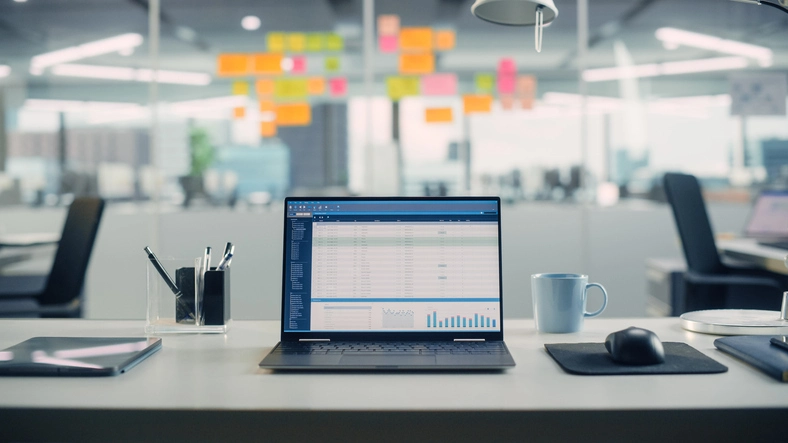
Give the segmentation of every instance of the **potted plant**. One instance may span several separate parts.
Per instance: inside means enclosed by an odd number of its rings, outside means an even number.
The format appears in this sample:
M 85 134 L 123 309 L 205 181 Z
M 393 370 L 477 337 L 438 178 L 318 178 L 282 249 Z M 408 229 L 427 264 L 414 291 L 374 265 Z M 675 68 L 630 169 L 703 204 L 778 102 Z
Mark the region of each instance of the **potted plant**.
M 183 206 L 188 207 L 195 196 L 205 194 L 203 178 L 205 172 L 211 165 L 216 155 L 216 151 L 210 140 L 210 136 L 205 128 L 195 127 L 190 129 L 189 138 L 190 164 L 190 170 L 188 175 L 179 177 L 179 181 L 184 191 L 185 197 Z

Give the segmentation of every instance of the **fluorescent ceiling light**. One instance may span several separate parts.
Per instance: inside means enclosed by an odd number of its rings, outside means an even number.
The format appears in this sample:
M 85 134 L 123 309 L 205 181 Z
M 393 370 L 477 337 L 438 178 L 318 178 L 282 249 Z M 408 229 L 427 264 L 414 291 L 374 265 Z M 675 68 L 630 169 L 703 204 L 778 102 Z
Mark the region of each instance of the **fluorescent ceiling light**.
M 148 69 L 140 69 L 119 67 L 73 64 L 56 65 L 52 69 L 52 73 L 59 76 L 80 77 L 124 81 L 151 82 L 154 78 L 154 74 L 152 70 Z M 210 84 L 211 80 L 211 75 L 204 73 L 177 71 L 159 70 L 155 76 L 159 83 L 177 84 L 202 86 Z
M 636 65 L 625 67 L 602 68 L 585 70 L 582 75 L 584 80 L 588 82 L 596 82 L 631 78 L 652 77 L 664 75 L 673 75 L 746 68 L 748 64 L 747 59 L 740 57 L 720 57 L 714 58 L 693 60 L 656 64 Z
M 11 71 L 11 70 L 10 66 L 6 65 L 0 65 L 0 78 L 6 77 L 10 75 Z
M 105 112 L 125 109 L 142 108 L 139 104 L 127 102 L 105 102 L 66 100 L 36 99 L 27 99 L 23 104 L 22 109 L 29 111 L 60 112 L 74 112 L 78 113 Z
M 250 15 L 243 18 L 241 22 L 241 26 L 246 30 L 253 31 L 259 29 L 261 25 L 261 21 L 258 17 Z
M 34 56 L 31 60 L 30 72 L 38 76 L 45 68 L 82 59 L 115 52 L 126 51 L 143 43 L 143 37 L 139 34 L 131 33 L 121 35 L 88 43 Z
M 687 46 L 729 54 L 751 58 L 757 60 L 760 66 L 765 67 L 771 66 L 773 62 L 773 52 L 768 48 L 736 41 L 723 39 L 709 35 L 691 32 L 673 28 L 659 28 L 655 34 L 657 39 L 661 40 L 667 49 L 674 49 L 680 46 Z

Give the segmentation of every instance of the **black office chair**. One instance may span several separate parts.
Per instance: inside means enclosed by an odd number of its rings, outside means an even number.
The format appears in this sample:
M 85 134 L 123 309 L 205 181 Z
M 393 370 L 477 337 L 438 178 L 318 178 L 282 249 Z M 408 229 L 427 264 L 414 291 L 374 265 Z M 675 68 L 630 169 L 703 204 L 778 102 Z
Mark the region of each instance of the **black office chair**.
M 70 206 L 50 272 L 45 278 L 44 288 L 30 288 L 30 284 L 38 277 L 24 276 L 0 276 L 0 317 L 53 317 L 60 318 L 81 316 L 81 295 L 88 265 L 105 204 L 103 199 L 91 197 L 75 198 Z
M 666 173 L 663 179 L 665 193 L 674 215 L 688 269 L 684 277 L 685 285 L 685 296 L 683 305 L 673 312 L 684 312 L 708 309 L 755 309 L 780 310 L 782 292 L 788 288 L 783 280 L 775 274 L 759 269 L 729 266 L 721 261 L 699 183 L 695 176 L 679 173 Z

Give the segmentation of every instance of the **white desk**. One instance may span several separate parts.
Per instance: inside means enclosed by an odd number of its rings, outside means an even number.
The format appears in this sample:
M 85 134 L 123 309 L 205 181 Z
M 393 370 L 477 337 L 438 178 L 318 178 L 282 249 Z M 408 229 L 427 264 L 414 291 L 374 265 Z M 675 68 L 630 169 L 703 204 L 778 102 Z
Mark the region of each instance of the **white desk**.
M 720 240 L 716 242 L 717 247 L 721 253 L 733 259 L 747 262 L 770 271 L 782 274 L 788 274 L 788 268 L 786 268 L 784 260 L 788 254 L 787 250 L 759 245 L 755 239 L 740 239 Z
M 256 366 L 278 339 L 278 322 L 233 322 L 226 335 L 163 336 L 163 349 L 125 374 L 108 378 L 54 378 L 0 377 L 0 432 L 2 440 L 185 440 L 392 441 L 446 440 L 467 441 L 544 440 L 548 441 L 681 440 L 702 436 L 704 441 L 784 439 L 785 416 L 788 411 L 788 386 L 713 348 L 714 337 L 683 331 L 675 318 L 652 319 L 587 319 L 584 332 L 566 335 L 536 334 L 532 320 L 506 320 L 506 339 L 518 366 L 503 373 L 273 373 Z M 634 376 L 577 376 L 564 373 L 542 347 L 549 342 L 601 342 L 610 332 L 634 325 L 654 330 L 663 341 L 684 341 L 730 368 L 725 374 Z M 143 321 L 42 320 L 4 320 L 0 322 L 0 350 L 33 336 L 50 335 L 91 336 L 141 336 Z

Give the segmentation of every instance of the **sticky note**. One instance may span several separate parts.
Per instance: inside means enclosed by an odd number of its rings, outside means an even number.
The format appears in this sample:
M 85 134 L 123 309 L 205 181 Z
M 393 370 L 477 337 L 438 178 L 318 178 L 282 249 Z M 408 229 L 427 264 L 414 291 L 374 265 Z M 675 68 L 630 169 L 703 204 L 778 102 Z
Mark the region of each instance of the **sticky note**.
M 293 104 L 288 104 L 278 105 L 276 109 L 276 126 L 303 126 L 311 124 L 311 109 L 308 103 L 295 103 Z
M 397 101 L 404 97 L 418 95 L 420 86 L 419 77 L 388 77 L 386 80 L 387 94 L 392 100 Z
M 456 42 L 456 35 L 455 31 L 451 30 L 439 30 L 434 33 L 435 37 L 434 45 L 436 50 L 441 51 L 446 51 L 454 49 Z
M 321 52 L 324 48 L 324 34 L 320 33 L 310 33 L 306 35 L 306 51 L 313 52 Z
M 329 80 L 329 87 L 331 96 L 342 96 L 347 94 L 347 79 L 343 77 L 339 78 L 333 78 Z
M 307 79 L 307 86 L 308 94 L 313 95 L 323 95 L 325 92 L 325 79 L 322 77 L 312 77 Z
M 434 72 L 434 55 L 431 53 L 411 54 L 405 53 L 399 55 L 399 74 L 428 74 Z
M 339 70 L 340 68 L 340 61 L 339 57 L 326 57 L 325 60 L 325 70 L 329 72 L 335 72 Z
M 504 94 L 499 97 L 502 109 L 507 110 L 511 110 L 513 107 L 514 103 L 514 99 L 513 95 L 508 94 Z
M 277 75 L 282 73 L 282 63 L 283 55 L 278 53 L 258 53 L 253 56 L 253 73 L 259 75 Z
M 259 109 L 261 116 L 261 120 L 266 120 L 273 121 L 273 118 L 266 119 L 265 114 L 268 113 L 274 113 L 276 110 L 276 105 L 274 101 L 270 100 L 261 100 L 259 103 Z
M 303 52 L 306 47 L 306 34 L 302 33 L 291 33 L 287 35 L 287 49 L 292 52 Z
M 477 74 L 475 77 L 475 85 L 477 92 L 484 93 L 492 93 L 495 85 L 495 76 L 491 74 Z
M 242 119 L 245 117 L 246 113 L 246 108 L 244 107 L 237 107 L 233 109 L 233 118 L 236 119 Z
M 329 51 L 342 51 L 344 47 L 344 39 L 339 35 L 334 33 L 325 35 L 325 49 Z
M 445 123 L 453 121 L 453 110 L 449 106 L 444 108 L 425 108 L 425 123 Z
M 286 34 L 279 32 L 272 32 L 267 34 L 266 40 L 267 44 L 267 50 L 270 52 L 284 52 L 286 48 Z
M 239 76 L 248 75 L 250 71 L 250 59 L 248 54 L 220 54 L 217 58 L 217 75 L 226 77 L 229 76 Z
M 491 112 L 492 104 L 492 96 L 488 95 L 463 95 L 463 111 L 465 114 L 478 113 L 487 113 Z
M 234 81 L 231 86 L 233 95 L 249 95 L 249 83 L 245 81 Z
M 433 32 L 431 28 L 427 27 L 404 27 L 406 28 L 401 28 L 399 36 L 399 45 L 401 50 L 406 51 L 431 51 L 433 47 Z
M 497 80 L 497 88 L 499 94 L 515 94 L 516 77 L 515 75 L 505 74 L 499 74 Z
M 274 96 L 277 98 L 288 99 L 301 98 L 305 98 L 308 94 L 307 80 L 302 78 L 279 78 L 275 80 L 275 85 Z
M 263 137 L 271 137 L 276 136 L 277 132 L 277 124 L 273 121 L 268 122 L 264 121 L 260 123 L 260 135 Z
M 532 109 L 534 105 L 534 101 L 536 93 L 536 78 L 533 76 L 521 76 L 517 78 L 516 90 L 522 109 Z
M 421 93 L 424 95 L 455 95 L 457 92 L 457 85 L 458 83 L 456 74 L 443 73 L 439 74 L 426 75 L 422 78 L 421 89 Z
M 498 68 L 498 75 L 505 74 L 512 74 L 512 75 L 516 74 L 516 66 L 514 60 L 511 58 L 504 58 L 499 61 Z
M 388 14 L 390 15 L 382 15 L 378 16 L 377 23 L 377 30 L 379 36 L 394 36 L 396 37 L 400 30 L 400 19 L 398 15 Z
M 270 79 L 258 79 L 255 83 L 255 89 L 258 96 L 262 97 L 269 96 L 274 94 L 274 81 Z
M 303 56 L 293 56 L 292 61 L 293 63 L 291 73 L 298 74 L 306 72 L 306 58 Z
M 398 48 L 398 37 L 395 35 L 382 35 L 378 37 L 379 48 L 380 52 L 385 53 L 392 53 L 397 52 Z

